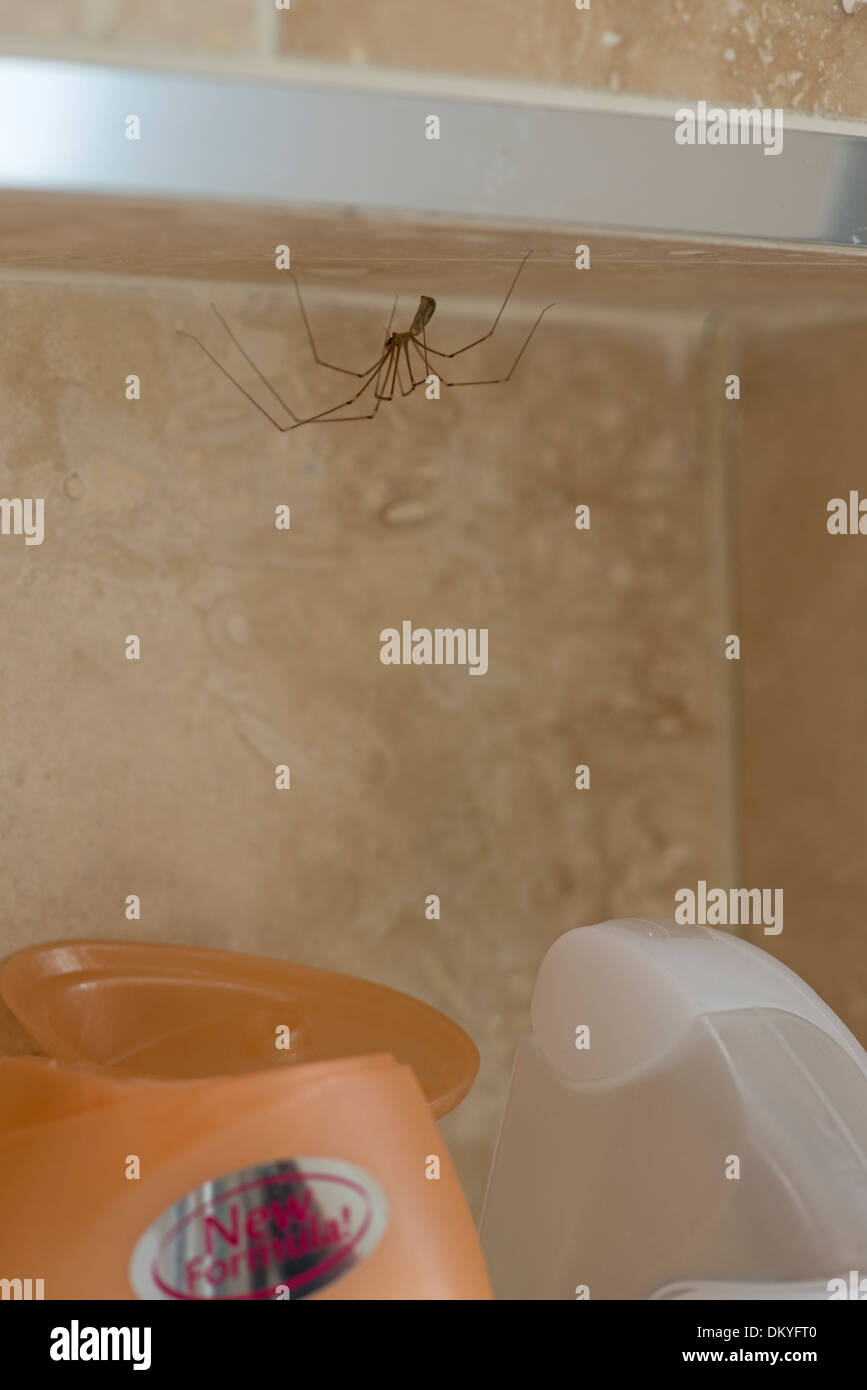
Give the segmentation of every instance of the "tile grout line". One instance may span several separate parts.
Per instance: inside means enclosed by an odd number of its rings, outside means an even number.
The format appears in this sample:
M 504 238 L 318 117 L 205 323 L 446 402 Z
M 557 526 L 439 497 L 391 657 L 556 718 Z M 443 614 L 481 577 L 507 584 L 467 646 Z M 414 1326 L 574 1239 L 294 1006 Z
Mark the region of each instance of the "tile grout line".
M 718 801 L 716 825 L 719 870 L 723 884 L 741 884 L 743 872 L 743 831 L 741 798 L 740 737 L 738 664 L 724 660 L 723 641 L 726 634 L 739 632 L 738 538 L 736 496 L 736 474 L 738 458 L 737 413 L 741 406 L 724 398 L 724 377 L 739 371 L 740 334 L 732 331 L 731 325 L 710 314 L 705 323 L 704 384 L 710 455 L 706 493 L 706 533 L 709 559 L 708 574 L 711 626 L 711 671 L 724 667 L 714 682 L 716 722 L 719 733 L 715 741 L 714 780 Z

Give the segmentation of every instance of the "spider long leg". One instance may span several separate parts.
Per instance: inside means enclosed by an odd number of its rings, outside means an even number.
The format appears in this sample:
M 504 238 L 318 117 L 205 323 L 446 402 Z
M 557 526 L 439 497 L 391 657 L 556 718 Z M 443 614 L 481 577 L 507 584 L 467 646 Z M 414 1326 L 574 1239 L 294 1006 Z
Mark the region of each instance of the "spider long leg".
M 385 397 L 377 397 L 376 404 L 371 412 L 364 414 L 344 417 L 326 418 L 313 418 L 309 421 L 301 421 L 300 424 L 313 423 L 323 424 L 336 423 L 341 423 L 360 420 L 370 420 L 375 417 L 384 398 Z
M 398 345 L 395 345 L 394 356 L 394 363 L 391 384 L 391 397 L 393 397 L 395 389 L 399 384 L 398 376 L 400 361 L 400 350 Z
M 431 375 L 428 371 L 428 366 L 421 346 L 415 336 L 411 336 L 408 341 L 409 341 L 421 359 L 427 375 Z M 444 378 L 438 378 L 441 380 Z
M 308 423 L 339 423 L 360 420 L 369 420 L 375 417 L 383 401 L 391 398 L 379 394 L 379 379 L 382 374 L 384 366 L 387 375 L 388 368 L 387 364 L 394 349 L 392 348 L 386 352 L 378 365 L 377 373 L 366 384 L 358 394 L 359 396 L 375 379 L 376 383 L 374 393 L 376 397 L 376 403 L 372 411 L 366 414 L 331 418 L 313 417 L 308 421 L 302 421 L 301 424 Z
M 410 391 L 403 394 L 411 394 L 417 386 L 426 384 L 424 378 L 418 381 L 414 378 L 414 374 L 411 359 L 409 355 L 409 348 L 408 343 L 405 339 L 403 346 L 406 364 L 411 384 Z
M 295 420 L 299 419 L 251 357 L 213 302 L 210 307 L 221 325 L 234 345 L 251 368 L 284 410 Z
M 301 295 L 300 289 L 294 273 L 290 271 L 289 274 L 294 288 L 312 352 L 315 360 L 318 364 L 337 371 L 360 378 L 366 376 L 368 369 L 364 371 L 357 371 L 345 368 L 326 361 L 319 356 L 313 336 L 312 331 Z
M 386 395 L 389 373 L 394 352 L 394 344 L 386 349 L 381 360 L 379 371 L 377 375 L 374 393 L 378 399 L 391 399 L 391 396 Z
M 341 423 L 362 420 L 370 420 L 375 417 L 384 398 L 385 397 L 378 397 L 377 402 L 372 411 L 366 414 L 341 417 L 330 419 L 313 419 L 309 421 L 302 421 L 301 424 L 310 423 L 326 424 L 333 423 Z
M 549 304 L 542 309 L 529 332 L 507 374 L 500 378 L 453 382 L 448 380 L 440 375 L 439 379 L 446 385 L 450 387 L 461 386 L 470 386 L 488 384 L 499 384 L 509 381 L 544 315 L 554 304 Z M 411 340 L 420 356 L 424 359 L 422 347 L 414 336 Z
M 383 388 L 382 393 L 382 398 L 389 401 L 393 399 L 394 389 L 397 370 L 397 363 L 399 355 L 399 349 L 396 343 L 388 351 L 389 363 L 385 372 L 385 380 L 381 384 Z
M 377 383 L 386 356 L 390 355 L 391 349 L 389 353 L 377 362 L 364 383 L 354 395 L 341 403 L 298 421 L 290 429 L 298 428 L 302 425 L 315 422 L 325 422 L 326 417 L 331 416 L 335 412 L 352 404 L 373 384 Z M 363 417 L 340 417 L 344 418 L 365 418 Z
M 403 398 L 413 393 L 414 385 L 411 369 L 410 372 L 410 384 L 408 388 L 404 390 L 402 374 L 400 370 L 401 360 L 401 348 L 399 348 L 396 354 L 397 372 L 397 384 Z M 406 358 L 407 364 L 409 363 L 408 353 L 405 342 L 402 345 L 404 358 Z
M 232 374 L 197 337 L 183 330 L 177 330 L 178 334 L 191 339 L 220 371 L 263 416 L 281 433 L 288 432 L 304 424 L 319 420 L 335 411 L 351 404 L 374 382 L 387 354 L 375 363 L 362 387 L 351 398 L 315 415 L 301 419 L 286 407 L 293 420 L 293 424 L 281 424 Z
M 272 395 L 295 421 L 299 419 L 280 395 L 249 354 L 227 322 L 215 305 L 211 304 L 213 312 L 231 340 L 243 357 Z M 379 362 L 374 362 L 362 373 L 348 373 L 363 379 L 372 370 L 377 366 Z
M 504 299 L 489 331 L 480 337 L 453 352 L 447 353 L 431 348 L 426 345 L 425 350 L 446 358 L 452 358 L 485 341 L 492 336 L 498 324 L 526 262 L 533 253 L 532 248 L 523 257 Z
M 210 360 L 247 399 L 269 420 L 271 424 L 281 432 L 286 432 L 296 425 L 284 425 L 279 423 L 231 373 L 223 365 L 197 337 L 183 330 L 177 330 L 179 336 L 184 336 L 194 341 Z M 286 406 L 287 411 L 295 423 L 301 423 L 291 410 Z

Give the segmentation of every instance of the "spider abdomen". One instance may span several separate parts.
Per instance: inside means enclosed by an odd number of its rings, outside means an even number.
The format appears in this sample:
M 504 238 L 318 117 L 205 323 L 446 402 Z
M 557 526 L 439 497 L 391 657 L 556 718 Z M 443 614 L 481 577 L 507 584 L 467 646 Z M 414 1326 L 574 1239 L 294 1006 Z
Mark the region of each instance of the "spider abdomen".
M 411 335 L 419 334 L 432 317 L 436 308 L 436 302 L 433 298 L 424 295 L 421 296 L 419 305 L 409 331 Z

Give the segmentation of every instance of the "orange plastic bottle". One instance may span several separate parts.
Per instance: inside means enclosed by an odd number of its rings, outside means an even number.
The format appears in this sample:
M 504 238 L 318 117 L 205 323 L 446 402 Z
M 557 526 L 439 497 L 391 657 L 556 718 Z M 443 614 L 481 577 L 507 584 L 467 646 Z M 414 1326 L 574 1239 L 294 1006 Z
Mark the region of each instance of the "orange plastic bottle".
M 486 1299 L 491 1290 L 472 1219 L 435 1121 L 466 1094 L 478 1067 L 478 1053 L 469 1038 L 443 1014 L 403 994 L 351 977 L 235 953 L 147 944 L 73 941 L 31 948 L 12 957 L 0 973 L 0 994 L 49 1057 L 0 1058 L 0 1278 L 42 1280 L 46 1299 Z

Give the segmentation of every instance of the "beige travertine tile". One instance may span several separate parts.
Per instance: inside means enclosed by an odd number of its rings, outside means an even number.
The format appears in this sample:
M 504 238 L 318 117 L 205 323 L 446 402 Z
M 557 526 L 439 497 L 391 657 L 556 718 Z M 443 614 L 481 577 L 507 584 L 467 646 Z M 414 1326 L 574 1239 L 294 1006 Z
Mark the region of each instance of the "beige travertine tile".
M 30 4 L 17 0 L 0 0 L 0 47 L 3 39 L 25 38 L 44 42 L 47 49 L 65 39 L 102 41 L 114 44 L 134 55 L 136 44 L 195 51 L 244 52 L 256 44 L 256 0 L 165 0 L 43 0 Z
M 181 201 L 62 196 L 15 190 L 0 194 L 0 262 L 7 271 L 57 270 L 65 275 L 80 272 L 218 281 L 237 280 L 272 285 L 285 281 L 285 272 L 275 270 L 274 249 L 289 241 L 293 266 L 304 283 L 387 296 L 400 286 L 424 285 L 433 271 L 439 293 L 466 299 L 502 295 L 521 257 L 532 248 L 522 287 L 543 303 L 555 297 L 559 305 L 616 307 L 630 313 L 661 309 L 690 313 L 714 311 L 718 316 L 824 308 L 850 316 L 863 288 L 867 254 L 863 249 L 677 240 L 667 236 L 616 235 L 597 229 L 559 229 L 361 214 L 351 209 L 325 211 Z M 591 250 L 591 270 L 575 270 L 576 246 L 587 244 Z
M 3 495 L 46 497 L 46 538 L 41 548 L 0 537 L 0 624 L 6 668 L 0 744 L 0 828 L 6 849 L 0 891 L 0 954 L 42 939 L 79 935 L 162 938 L 264 952 L 372 977 L 435 1002 L 470 1031 L 484 1056 L 478 1085 L 445 1126 L 470 1196 L 478 1206 L 537 967 L 546 947 L 567 928 L 624 913 L 671 915 L 674 890 L 717 863 L 714 782 L 716 749 L 709 653 L 698 325 L 637 322 L 544 323 L 511 385 L 391 403 L 374 422 L 277 434 L 174 327 L 198 330 L 221 356 L 228 346 L 207 310 L 207 290 L 16 284 L 2 292 Z M 219 305 L 294 402 L 324 406 L 341 397 L 342 378 L 314 368 L 284 294 L 221 287 Z M 483 678 L 452 668 L 386 668 L 379 662 L 379 632 L 408 618 L 423 626 L 487 626 L 491 669 Z M 383 312 L 346 309 L 320 319 L 320 350 L 352 365 L 377 350 Z M 519 342 L 523 326 L 510 320 L 476 363 L 496 373 Z M 435 323 L 446 350 L 478 332 L 479 318 L 453 318 L 447 301 Z M 273 508 L 292 505 L 292 532 L 274 531 Z M 292 791 L 274 790 L 274 765 L 291 764 Z M 141 894 L 142 922 L 124 920 L 124 896 Z M 592 791 L 575 791 L 573 768 L 590 763 Z M 142 401 L 124 402 L 124 377 L 141 376 Z M 124 660 L 124 637 L 141 636 L 142 662 Z M 573 529 L 577 503 L 592 506 L 591 531 Z M 424 919 L 426 894 L 441 895 L 442 921 Z M 438 291 L 434 265 L 422 285 Z
M 748 886 L 780 887 L 785 893 L 784 931 L 777 937 L 754 933 L 756 942 L 785 961 L 815 988 L 863 1041 L 867 1040 L 867 954 L 864 921 L 867 875 L 863 842 L 867 820 L 867 741 L 864 734 L 864 695 L 867 670 L 861 639 L 867 590 L 867 536 L 829 536 L 827 502 L 857 489 L 867 497 L 867 471 L 864 460 L 865 401 L 859 371 L 866 325 L 806 322 L 781 330 L 769 324 L 747 336 L 743 346 L 739 495 L 741 660 L 738 673 L 740 682 L 744 867 Z
M 525 79 L 671 97 L 684 96 L 867 117 L 867 12 L 846 16 L 839 0 L 637 0 L 596 0 L 583 12 L 566 0 L 476 0 L 470 5 L 454 0 L 433 5 L 427 0 L 382 0 L 361 6 L 354 0 L 293 0 L 292 10 L 281 16 L 281 40 L 286 54 L 378 65 Z
M 288 56 L 457 74 L 493 76 L 667 97 L 701 98 L 867 118 L 867 11 L 846 15 L 841 0 L 598 0 L 582 11 L 569 0 L 437 0 L 291 0 L 291 8 L 280 13 L 265 0 L 128 0 L 42 0 L 39 5 L 0 0 L 0 40 L 13 50 L 24 43 L 56 56 L 66 44 L 98 45 L 103 58 L 134 62 L 147 50 L 182 56 L 266 53 L 272 48 Z

